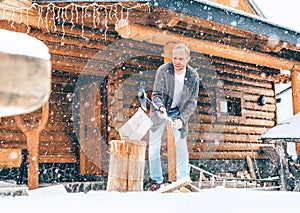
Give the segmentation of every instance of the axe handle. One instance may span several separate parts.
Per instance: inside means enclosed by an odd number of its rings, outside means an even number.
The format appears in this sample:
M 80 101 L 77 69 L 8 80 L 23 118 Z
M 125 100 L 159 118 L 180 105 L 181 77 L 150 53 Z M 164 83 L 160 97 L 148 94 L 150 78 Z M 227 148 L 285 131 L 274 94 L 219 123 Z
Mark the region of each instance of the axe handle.
M 167 144 L 168 162 L 168 180 L 171 182 L 175 182 L 176 180 L 176 148 L 175 141 L 172 124 L 170 121 L 167 121 L 166 126 L 167 130 Z

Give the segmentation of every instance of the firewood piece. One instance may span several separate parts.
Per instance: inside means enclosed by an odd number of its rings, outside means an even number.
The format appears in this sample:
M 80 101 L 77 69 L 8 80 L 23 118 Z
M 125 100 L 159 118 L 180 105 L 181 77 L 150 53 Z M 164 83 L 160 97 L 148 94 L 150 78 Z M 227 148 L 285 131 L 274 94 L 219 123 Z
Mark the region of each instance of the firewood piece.
M 256 177 L 254 169 L 251 158 L 249 158 L 251 157 L 247 155 L 246 158 L 250 173 L 252 179 L 255 180 L 256 180 Z
M 172 182 L 172 183 L 162 187 L 155 192 L 159 193 L 163 193 L 176 191 L 178 189 L 191 183 L 192 182 L 189 176 L 187 176 L 181 179 L 176 181 L 177 182 Z

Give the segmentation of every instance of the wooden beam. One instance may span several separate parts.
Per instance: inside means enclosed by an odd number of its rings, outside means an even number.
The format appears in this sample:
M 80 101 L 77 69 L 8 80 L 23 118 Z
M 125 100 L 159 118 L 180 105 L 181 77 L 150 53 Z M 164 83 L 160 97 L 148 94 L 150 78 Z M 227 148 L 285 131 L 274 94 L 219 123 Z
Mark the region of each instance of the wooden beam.
M 293 109 L 293 113 L 294 115 L 300 112 L 300 69 L 292 69 L 291 74 L 291 79 L 292 95 Z M 296 143 L 296 151 L 297 155 L 300 155 L 300 143 Z
M 265 144 L 261 143 L 262 144 L 256 143 L 237 143 L 239 142 L 226 143 L 222 142 L 218 144 L 216 144 L 212 142 L 201 143 L 199 142 L 188 142 L 188 148 L 190 152 L 217 151 L 252 151 L 256 152 L 260 150 L 262 146 L 263 147 L 274 147 L 269 144 Z
M 42 113 L 40 122 L 37 122 L 37 125 L 30 125 L 28 126 L 21 117 L 21 115 L 15 116 L 15 120 L 17 124 L 24 134 L 26 135 L 27 139 L 27 148 L 29 153 L 28 160 L 29 164 L 28 169 L 28 186 L 29 190 L 38 188 L 39 172 L 38 173 L 39 167 L 39 139 L 42 132 L 48 121 L 49 103 L 50 102 L 46 101 L 42 108 Z
M 130 38 L 135 40 L 144 41 L 155 44 L 164 45 L 169 42 L 184 42 L 190 47 L 191 51 L 215 56 L 243 62 L 248 63 L 264 66 L 277 69 L 281 69 L 290 70 L 294 68 L 300 69 L 300 63 L 286 59 L 276 57 L 262 53 L 249 50 L 246 50 L 231 46 L 208 41 L 194 38 L 175 33 L 168 31 L 163 31 L 157 28 L 149 27 L 136 24 L 130 23 L 126 20 L 122 20 L 117 21 L 115 28 L 118 33 L 124 38 Z
M 248 156 L 251 158 L 256 158 L 265 159 L 268 157 L 259 154 L 258 152 L 249 151 L 247 152 L 195 152 L 189 153 L 189 158 L 192 159 L 244 159 Z
M 1 2 L 0 6 L 12 7 L 17 8 L 21 8 L 30 7 L 32 4 L 32 0 L 1 0 Z
M 293 108 L 293 114 L 296 114 L 300 112 L 300 69 L 296 70 L 292 70 L 291 75 L 292 90 Z

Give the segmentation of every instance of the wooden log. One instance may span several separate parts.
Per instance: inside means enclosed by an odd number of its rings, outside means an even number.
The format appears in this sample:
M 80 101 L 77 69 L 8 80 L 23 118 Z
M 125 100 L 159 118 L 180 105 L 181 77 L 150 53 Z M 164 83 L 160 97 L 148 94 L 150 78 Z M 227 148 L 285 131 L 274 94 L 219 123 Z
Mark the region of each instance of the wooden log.
M 272 83 L 270 82 L 266 82 L 266 79 L 260 75 L 249 74 L 249 71 L 239 68 L 240 69 L 235 68 L 225 67 L 221 64 L 213 65 L 212 67 L 210 66 L 206 66 L 205 63 L 195 60 L 194 65 L 195 63 L 194 67 L 208 68 L 203 71 L 199 68 L 199 74 L 204 75 L 207 77 L 215 78 L 217 73 L 217 78 L 224 81 L 242 84 L 244 85 L 266 88 L 272 89 Z M 227 74 L 231 74 L 232 75 L 227 75 Z
M 39 156 L 39 162 L 42 163 L 76 163 L 77 161 L 75 155 L 66 155 L 58 154 L 60 155 L 45 154 L 41 153 Z
M 0 67 L 0 117 L 14 115 L 31 112 L 41 107 L 49 97 L 51 77 L 50 74 L 51 67 L 50 62 L 50 56 L 48 52 L 48 48 L 38 40 L 25 34 L 1 30 L 0 37 L 0 41 L 9 44 L 0 45 L 0 56 L 1 60 Z M 24 42 L 28 42 L 27 46 L 19 42 L 24 38 Z
M 47 42 L 46 43 L 47 45 L 51 54 L 66 56 L 82 58 L 89 59 L 107 61 L 112 61 L 116 58 L 111 54 L 113 56 L 110 56 L 110 52 L 103 50 L 99 51 L 99 49 L 93 49 L 81 46 L 69 45 L 65 44 L 63 45 L 55 43 L 55 44 Z
M 124 141 L 114 140 L 110 142 L 110 158 L 108 175 L 107 190 L 108 191 L 113 191 L 126 192 L 128 188 L 127 180 L 128 170 L 128 156 L 126 144 L 126 141 Z
M 98 76 L 107 76 L 109 72 L 114 66 L 112 62 L 102 61 L 86 61 L 82 59 L 78 58 L 65 57 L 58 55 L 52 55 L 51 60 L 53 69 L 60 70 L 67 72 L 69 72 L 79 74 L 90 74 Z
M 2 0 L 0 5 L 5 6 L 19 8 L 26 8 L 31 6 L 32 4 L 32 0 Z
M 121 192 L 132 191 L 143 191 L 143 181 L 144 175 L 145 157 L 146 143 L 142 141 L 130 141 L 112 140 L 110 143 L 110 157 L 108 177 L 107 187 L 107 191 L 117 191 Z
M 142 141 L 128 141 L 128 160 L 129 158 L 128 165 L 128 191 L 143 191 L 144 170 L 145 166 L 145 165 L 146 143 Z
M 294 69 L 293 71 L 292 69 L 291 75 L 292 93 L 293 111 L 293 113 L 294 115 L 300 112 L 300 69 Z M 296 143 L 296 151 L 297 155 L 300 155 L 300 143 Z
M 244 117 L 251 118 L 256 118 L 263 119 L 261 118 L 268 120 L 274 120 L 275 116 L 275 113 L 273 112 L 258 111 L 250 109 L 245 109 L 244 108 L 243 113 L 246 116 Z
M 22 150 L 20 149 L 15 148 L 13 149 L 11 148 L 7 149 L 9 148 L 2 149 L 4 148 L 0 148 L 0 168 L 6 167 L 11 168 L 16 168 L 20 167 L 23 158 L 22 157 Z
M 189 129 L 192 130 L 200 132 L 215 132 L 230 133 L 237 134 L 235 133 L 244 134 L 261 134 L 266 131 L 266 127 L 272 127 L 274 126 L 274 122 L 273 121 L 272 125 L 265 125 L 262 127 L 260 126 L 264 125 L 260 123 L 260 125 L 256 125 L 255 124 L 256 128 L 252 128 L 254 127 L 249 125 L 247 127 L 246 124 L 248 123 L 230 124 L 223 125 L 217 124 L 208 124 L 204 123 L 200 124 L 195 121 L 192 121 L 192 119 L 189 125 Z M 263 120 L 259 122 L 266 122 Z
M 57 43 L 62 44 L 60 43 L 71 45 L 81 46 L 94 49 L 105 49 L 105 44 L 96 40 L 87 41 L 87 40 L 81 37 L 71 36 L 64 36 L 58 33 L 50 33 L 52 34 L 42 32 L 38 30 L 33 30 L 28 34 L 30 35 L 37 38 L 43 41 L 51 42 L 53 43 Z
M 189 153 L 189 159 L 195 159 L 193 160 L 202 159 L 245 159 L 248 154 L 251 158 L 260 159 L 267 159 L 267 157 L 263 155 L 261 155 L 257 152 L 251 152 L 253 151 L 245 152 L 239 152 L 235 151 L 237 152 L 199 152 Z
M 250 50 L 246 50 L 219 43 L 202 40 L 185 36 L 168 31 L 160 32 L 160 30 L 156 28 L 148 27 L 128 22 L 125 20 L 119 20 L 115 27 L 117 32 L 124 38 L 131 38 L 135 40 L 144 41 L 149 41 L 156 44 L 165 45 L 166 43 L 171 41 L 176 42 L 184 42 L 190 47 L 192 51 L 224 58 L 245 62 L 245 63 L 256 64 L 273 68 L 290 70 L 296 67 L 300 67 L 300 63 L 286 59 L 281 58 L 268 55 Z
M 257 144 L 243 143 L 222 143 L 216 144 L 212 142 L 200 143 L 196 143 L 188 142 L 188 149 L 190 152 L 203 151 L 254 151 L 256 152 L 260 150 L 262 146 L 263 147 L 272 147 L 271 145 L 267 144 L 263 144 L 255 143 Z
M 190 132 L 188 137 L 191 142 L 194 141 L 207 141 L 205 140 L 212 141 L 217 141 L 221 142 L 225 141 L 232 142 L 248 142 L 259 143 L 258 136 L 260 135 L 241 134 L 235 134 L 223 133 L 207 132 L 201 133 L 203 132 L 198 133 Z

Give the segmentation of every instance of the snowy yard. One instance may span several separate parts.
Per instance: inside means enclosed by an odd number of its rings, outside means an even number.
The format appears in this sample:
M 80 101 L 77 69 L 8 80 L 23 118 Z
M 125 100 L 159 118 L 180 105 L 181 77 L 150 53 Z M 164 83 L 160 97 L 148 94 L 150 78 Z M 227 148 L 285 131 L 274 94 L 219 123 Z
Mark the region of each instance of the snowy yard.
M 203 190 L 197 193 L 170 193 L 160 194 L 153 192 L 130 192 L 124 193 L 100 191 L 91 191 L 87 194 L 81 193 L 66 193 L 62 185 L 61 185 L 29 191 L 29 196 L 7 197 L 0 198 L 1 212 L 29 212 L 33 213 L 38 212 L 48 213 L 59 212 L 128 212 L 132 213 L 137 212 L 141 212 L 145 213 L 152 212 L 215 212 L 230 213 L 241 212 L 246 213 L 273 212 L 299 212 L 298 202 L 300 198 L 300 194 L 295 192 L 273 191 L 257 191 L 246 189 L 229 189 L 221 188 Z

